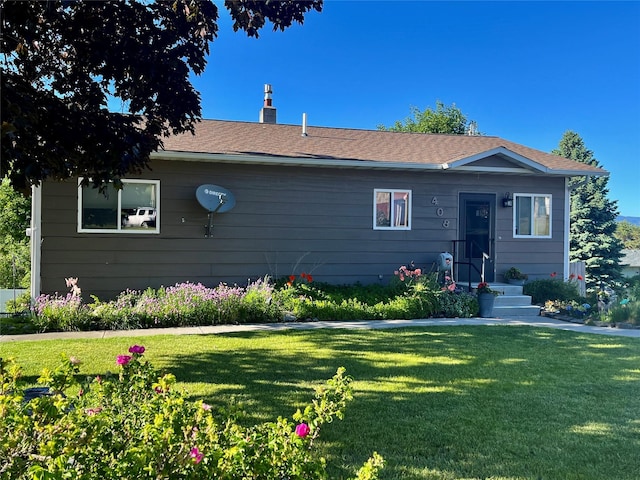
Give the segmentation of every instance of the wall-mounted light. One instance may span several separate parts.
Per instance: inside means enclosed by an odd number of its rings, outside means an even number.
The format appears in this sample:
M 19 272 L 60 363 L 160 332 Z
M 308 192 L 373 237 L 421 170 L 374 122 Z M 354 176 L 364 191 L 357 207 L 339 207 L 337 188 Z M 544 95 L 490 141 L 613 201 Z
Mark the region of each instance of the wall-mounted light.
M 502 201 L 502 203 L 503 207 L 507 208 L 509 207 L 513 207 L 513 200 L 510 193 L 508 192 L 506 192 Z

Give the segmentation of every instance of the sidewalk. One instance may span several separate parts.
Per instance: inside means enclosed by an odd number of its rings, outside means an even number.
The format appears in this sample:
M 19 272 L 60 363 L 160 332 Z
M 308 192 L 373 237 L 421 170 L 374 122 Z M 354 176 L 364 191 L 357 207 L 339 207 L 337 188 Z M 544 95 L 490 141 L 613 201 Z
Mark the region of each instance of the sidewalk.
M 255 331 L 275 331 L 289 329 L 305 330 L 330 328 L 339 329 L 382 329 L 408 327 L 441 326 L 457 326 L 461 325 L 478 326 L 497 326 L 501 325 L 518 326 L 529 326 L 558 329 L 585 333 L 636 338 L 640 338 L 640 329 L 626 329 L 590 326 L 566 322 L 550 318 L 538 316 L 520 316 L 508 318 L 470 318 L 466 319 L 452 318 L 440 318 L 409 320 L 336 321 L 300 322 L 240 325 L 225 325 L 173 328 L 125 330 L 58 332 L 35 334 L 11 335 L 0 335 L 0 342 L 6 342 L 32 340 L 65 339 L 76 339 L 83 338 L 92 339 L 162 335 L 205 335 Z

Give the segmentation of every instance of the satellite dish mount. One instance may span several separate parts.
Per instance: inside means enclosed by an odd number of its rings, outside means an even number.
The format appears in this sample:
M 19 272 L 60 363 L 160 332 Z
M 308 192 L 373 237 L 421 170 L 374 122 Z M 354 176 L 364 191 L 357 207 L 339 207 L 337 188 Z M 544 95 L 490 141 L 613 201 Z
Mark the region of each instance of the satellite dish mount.
M 216 213 L 224 213 L 232 209 L 235 205 L 235 198 L 230 191 L 220 186 L 210 184 L 206 184 L 198 187 L 196 191 L 196 197 L 201 206 L 207 210 L 207 224 L 204 226 L 205 230 L 205 238 L 211 238 L 213 233 L 213 215 Z

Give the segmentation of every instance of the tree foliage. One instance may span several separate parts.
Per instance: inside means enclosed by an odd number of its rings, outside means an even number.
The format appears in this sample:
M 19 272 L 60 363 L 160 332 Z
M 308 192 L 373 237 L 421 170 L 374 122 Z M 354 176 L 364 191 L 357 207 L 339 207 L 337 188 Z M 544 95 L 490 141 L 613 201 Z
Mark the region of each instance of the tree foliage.
M 403 121 L 396 121 L 394 125 L 389 127 L 382 125 L 377 126 L 378 130 L 401 132 L 428 133 L 455 134 L 462 135 L 467 133 L 478 134 L 475 122 L 468 122 L 466 117 L 459 108 L 456 107 L 455 103 L 448 107 L 438 99 L 435 110 L 428 106 L 423 112 L 413 105 L 410 109 L 411 115 Z
M 617 225 L 615 235 L 623 244 L 625 249 L 640 249 L 640 226 L 631 223 L 627 221 L 617 222 Z
M 154 1 L 130 0 L 115 2 L 66 1 L 28 2 L 3 0 L 0 4 L 2 28 L 0 45 L 2 76 L 2 139 L 0 174 L 8 175 L 15 188 L 24 189 L 47 178 L 62 179 L 78 176 L 91 180 L 96 187 L 112 180 L 116 182 L 128 173 L 139 172 L 147 168 L 150 153 L 162 146 L 162 137 L 191 131 L 201 116 L 200 97 L 188 78 L 203 72 L 210 44 L 217 35 L 218 9 L 211 0 L 194 0 Z M 273 2 L 228 0 L 224 2 L 235 23 L 232 27 L 256 38 L 267 20 L 273 23 L 274 29 L 285 29 L 295 21 L 302 22 L 306 11 L 322 9 L 322 0 Z M 118 102 L 122 105 L 121 112 L 111 111 Z
M 0 180 L 0 288 L 29 287 L 30 255 L 29 240 L 24 233 L 30 222 L 30 200 L 21 194 L 13 190 L 7 178 Z
M 598 177 L 593 176 L 586 178 L 575 178 L 570 181 L 571 198 L 570 229 L 570 260 L 575 261 L 584 261 L 586 266 L 586 277 L 587 291 L 592 292 L 604 285 L 617 287 L 622 277 L 620 262 L 623 245 L 615 235 L 617 211 L 617 202 L 608 199 L 608 177 L 604 176 Z M 559 148 L 551 152 L 589 165 L 600 167 L 599 162 L 594 158 L 593 152 L 587 149 L 581 137 L 576 132 L 566 131 L 559 143 Z

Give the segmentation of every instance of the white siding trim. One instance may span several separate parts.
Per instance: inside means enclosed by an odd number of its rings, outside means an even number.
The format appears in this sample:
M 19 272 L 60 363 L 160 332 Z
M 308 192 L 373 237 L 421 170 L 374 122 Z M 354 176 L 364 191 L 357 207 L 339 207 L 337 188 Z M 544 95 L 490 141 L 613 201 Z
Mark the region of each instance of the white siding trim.
M 564 201 L 564 239 L 563 243 L 564 251 L 564 277 L 565 281 L 568 280 L 570 265 L 570 223 L 571 195 L 569 187 L 570 178 L 565 178 Z
M 41 249 L 42 237 L 41 233 L 42 191 L 42 186 L 32 186 L 31 207 L 30 243 L 31 276 L 30 277 L 30 294 L 32 299 L 36 298 L 40 295 L 41 287 Z

